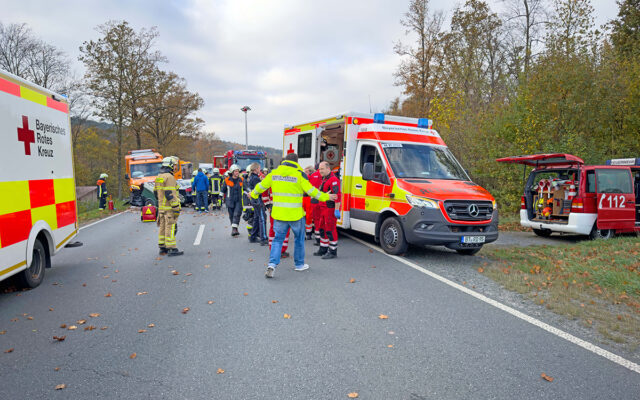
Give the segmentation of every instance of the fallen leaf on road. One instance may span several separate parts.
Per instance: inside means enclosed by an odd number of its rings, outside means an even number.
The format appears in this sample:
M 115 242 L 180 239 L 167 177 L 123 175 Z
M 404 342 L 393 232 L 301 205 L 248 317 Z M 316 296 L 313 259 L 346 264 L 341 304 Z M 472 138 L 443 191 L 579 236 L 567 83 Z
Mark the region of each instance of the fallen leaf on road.
M 140 329 L 139 328 L 138 333 L 144 333 L 148 331 L 145 329 Z
M 81 325 L 87 322 L 85 321 L 87 320 L 82 319 L 77 321 L 76 320 L 77 324 Z
M 54 308 L 49 308 L 49 311 L 54 311 Z
M 156 260 L 161 260 L 164 258 L 160 257 L 156 257 Z
M 348 396 L 350 398 L 358 398 L 358 393 L 356 392 L 351 392 L 353 393 L 349 393 Z
M 118 271 L 117 269 L 113 272 L 118 273 L 119 273 L 119 269 Z
M 151 328 L 155 327 L 155 324 L 153 323 L 151 323 L 147 325 L 149 326 L 147 327 Z
M 104 330 L 108 329 L 108 327 L 106 326 L 104 326 L 99 329 Z
M 174 275 L 179 275 L 179 272 L 177 270 L 173 270 L 170 272 Z
M 245 296 L 248 296 L 248 293 L 246 292 L 245 291 L 243 295 Z
M 66 335 L 64 336 L 59 336 L 61 337 L 55 336 L 53 336 L 53 339 L 57 341 L 64 341 L 66 339 Z
M 5 330 L 1 331 L 0 330 L 0 335 L 2 335 L 6 334 L 7 331 Z
M 383 314 L 380 314 L 378 318 L 381 319 L 388 319 L 388 316 Z
M 55 390 L 61 390 L 66 388 L 66 384 L 60 384 L 55 386 Z
M 182 283 L 186 283 L 188 281 L 184 280 L 183 279 Z
M 273 302 L 274 304 L 279 302 L 277 301 L 279 300 L 272 300 L 272 304 Z
M 367 250 L 370 252 L 368 253 L 373 253 L 373 250 L 371 249 Z
M 284 315 L 284 319 L 290 319 L 291 317 L 291 315 L 285 313 Z
M 112 280 L 112 284 L 113 283 L 117 282 L 117 280 Z
M 139 292 L 138 291 L 137 296 L 145 295 L 149 293 L 145 291 L 143 292 Z
M 55 366 L 54 371 L 59 371 L 60 369 L 60 367 L 56 367 Z
M 544 380 L 551 382 L 555 379 L 554 378 L 549 376 L 544 373 L 542 373 L 541 376 Z
M 10 348 L 10 349 L 4 351 L 4 353 L 12 353 L 14 350 L 14 348 Z
M 351 283 L 355 283 L 357 281 L 353 278 L 351 278 L 349 282 Z
M 77 328 L 77 326 L 73 325 L 71 326 L 70 327 L 69 325 L 68 330 L 76 330 Z
M 208 268 L 211 266 L 209 265 L 204 265 L 204 268 Z
M 251 262 L 254 260 L 251 258 L 249 258 L 248 261 Z
M 216 373 L 219 374 L 223 374 L 225 371 L 223 369 L 219 368 L 218 368 Z
M 376 268 L 376 266 L 371 266 L 371 268 Z
M 112 295 L 109 291 L 108 293 L 103 296 L 105 297 L 112 297 Z
M 188 313 L 190 310 L 190 308 L 189 307 L 185 307 L 181 312 L 184 314 Z
M 64 328 L 63 329 L 67 327 L 67 325 L 66 324 L 62 324 L 61 323 L 60 328 Z
M 16 322 L 20 319 L 16 318 L 13 318 L 9 321 L 14 322 Z
M 479 273 L 483 273 L 484 272 L 484 268 L 480 267 L 477 269 Z
M 190 276 L 193 274 L 191 273 L 186 273 L 185 276 Z
M 393 346 L 395 345 L 389 345 L 386 347 L 391 348 L 395 347 Z
M 86 283 L 83 283 L 82 286 L 85 287 L 87 286 Z
M 33 318 L 34 317 L 30 316 L 26 318 L 29 320 L 33 320 Z
M 106 279 L 110 277 L 109 275 L 105 275 L 107 276 L 103 276 L 103 279 Z
M 214 303 L 214 301 L 208 301 L 209 306 L 210 305 Z
M 137 357 L 137 353 L 133 353 L 128 357 L 131 359 L 135 359 Z
M 92 331 L 96 329 L 96 327 L 92 325 L 90 325 L 86 327 L 85 326 L 84 331 Z

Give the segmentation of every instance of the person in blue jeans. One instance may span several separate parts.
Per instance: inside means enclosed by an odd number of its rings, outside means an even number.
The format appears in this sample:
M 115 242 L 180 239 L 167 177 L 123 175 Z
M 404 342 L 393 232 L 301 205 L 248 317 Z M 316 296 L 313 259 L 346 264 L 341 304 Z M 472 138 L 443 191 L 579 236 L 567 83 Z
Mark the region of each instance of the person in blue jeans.
M 255 200 L 263 192 L 271 188 L 273 197 L 272 216 L 274 220 L 275 237 L 272 243 L 269 259 L 269 263 L 265 274 L 265 278 L 273 278 L 275 269 L 280 261 L 282 245 L 289 227 L 294 233 L 294 262 L 296 271 L 306 271 L 310 266 L 304 262 L 305 254 L 304 242 L 305 238 L 305 216 L 303 208 L 303 197 L 305 193 L 310 196 L 320 201 L 335 200 L 339 197 L 334 194 L 329 194 L 321 192 L 310 184 L 306 175 L 297 162 L 299 157 L 293 152 L 286 155 L 285 159 L 280 166 L 267 175 L 251 192 L 250 196 Z
M 205 212 L 208 210 L 208 202 L 209 180 L 201 169 L 199 168 L 196 175 L 194 180 L 192 189 L 196 191 L 196 211 Z

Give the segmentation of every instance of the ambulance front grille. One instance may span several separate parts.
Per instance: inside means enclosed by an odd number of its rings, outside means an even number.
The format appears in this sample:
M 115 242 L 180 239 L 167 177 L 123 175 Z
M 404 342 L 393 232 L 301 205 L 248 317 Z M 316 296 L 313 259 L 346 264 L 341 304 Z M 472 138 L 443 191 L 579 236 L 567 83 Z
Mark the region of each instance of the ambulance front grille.
M 444 207 L 450 219 L 461 221 L 477 221 L 488 220 L 492 218 L 493 210 L 492 203 L 488 201 L 452 200 L 448 200 L 444 202 Z

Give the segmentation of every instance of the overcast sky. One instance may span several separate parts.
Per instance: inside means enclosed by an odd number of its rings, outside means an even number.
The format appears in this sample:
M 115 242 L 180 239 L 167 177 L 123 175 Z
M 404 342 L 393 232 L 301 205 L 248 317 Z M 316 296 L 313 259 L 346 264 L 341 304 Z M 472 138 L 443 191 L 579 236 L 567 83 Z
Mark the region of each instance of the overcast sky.
M 73 62 L 73 68 L 80 76 L 85 71 L 77 59 L 82 41 L 98 39 L 96 26 L 110 20 L 127 20 L 136 30 L 156 26 L 160 34 L 156 47 L 170 60 L 163 68 L 175 72 L 186 79 L 190 90 L 199 92 L 206 104 L 199 114 L 206 122 L 206 130 L 213 131 L 223 139 L 244 143 L 244 115 L 240 108 L 246 104 L 252 108 L 248 115 L 249 144 L 282 147 L 282 127 L 334 115 L 347 111 L 375 112 L 387 107 L 391 100 L 401 94 L 401 88 L 394 86 L 393 73 L 400 61 L 393 51 L 394 42 L 401 40 L 409 44 L 399 20 L 408 9 L 409 0 L 173 0 L 111 0 L 107 1 L 83 0 L 0 0 L 2 24 L 27 22 L 36 35 L 66 52 Z M 618 15 L 615 0 L 592 0 L 597 25 L 604 23 Z M 462 1 L 432 0 L 430 8 L 443 10 L 449 18 L 455 5 Z M 488 0 L 494 11 L 500 12 L 500 0 Z

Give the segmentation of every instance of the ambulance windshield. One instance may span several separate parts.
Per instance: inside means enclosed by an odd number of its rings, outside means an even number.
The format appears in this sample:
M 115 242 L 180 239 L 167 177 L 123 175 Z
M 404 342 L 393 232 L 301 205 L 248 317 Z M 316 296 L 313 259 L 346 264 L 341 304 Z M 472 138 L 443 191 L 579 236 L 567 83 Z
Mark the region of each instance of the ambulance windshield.
M 131 178 L 140 178 L 144 177 L 157 176 L 160 172 L 161 162 L 155 162 L 157 163 L 152 163 L 132 164 L 130 168 L 131 168 Z
M 426 145 L 399 143 L 383 143 L 382 146 L 389 161 L 394 173 L 397 178 L 419 178 L 428 179 L 461 180 L 466 181 L 470 180 L 465 171 L 446 147 L 437 147 Z
M 260 165 L 260 169 L 264 168 L 264 160 L 259 158 L 239 158 L 238 156 L 236 163 L 240 168 L 240 169 L 244 171 L 250 165 L 255 162 L 259 163 Z

